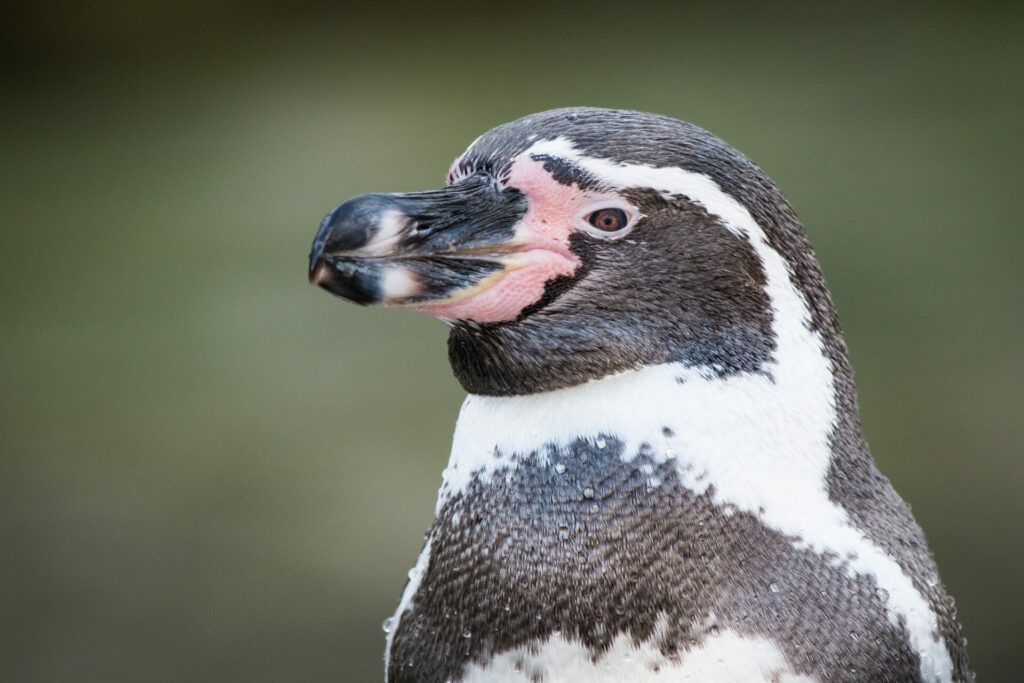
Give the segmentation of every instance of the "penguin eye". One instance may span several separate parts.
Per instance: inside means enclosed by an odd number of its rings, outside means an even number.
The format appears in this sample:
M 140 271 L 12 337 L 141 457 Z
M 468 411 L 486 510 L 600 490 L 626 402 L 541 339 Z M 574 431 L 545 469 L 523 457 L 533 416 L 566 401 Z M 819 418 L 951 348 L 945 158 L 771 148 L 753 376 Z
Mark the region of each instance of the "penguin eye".
M 623 210 L 616 208 L 605 208 L 594 212 L 587 216 L 587 220 L 591 225 L 600 230 L 606 232 L 614 232 L 621 229 L 626 226 L 628 222 L 628 218 L 626 214 Z

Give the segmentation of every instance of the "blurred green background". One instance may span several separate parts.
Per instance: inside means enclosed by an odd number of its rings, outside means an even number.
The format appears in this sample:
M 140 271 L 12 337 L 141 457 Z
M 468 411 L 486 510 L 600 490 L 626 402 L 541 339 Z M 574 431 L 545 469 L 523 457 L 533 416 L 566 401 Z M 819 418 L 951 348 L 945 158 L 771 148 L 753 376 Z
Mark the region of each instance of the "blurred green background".
M 611 4 L 551 9 L 541 4 L 415 5 L 340 9 L 313 3 L 163 1 L 146 4 L 15 3 L 2 28 L 0 303 L 0 679 L 6 681 L 381 680 L 382 619 L 392 612 L 428 526 L 462 392 L 446 366 L 444 326 L 424 316 L 349 306 L 306 284 L 306 254 L 319 219 L 344 198 L 367 191 L 424 189 L 441 185 L 449 162 L 482 131 L 532 111 L 579 104 L 651 110 L 696 122 L 746 152 L 775 179 L 807 225 L 840 310 L 858 377 L 864 427 L 879 465 L 915 509 L 957 604 L 981 680 L 1018 680 L 1024 664 L 1021 636 L 1024 488 L 1024 295 L 1021 176 L 1024 147 L 1024 14 L 998 6 L 795 5 L 784 7 Z

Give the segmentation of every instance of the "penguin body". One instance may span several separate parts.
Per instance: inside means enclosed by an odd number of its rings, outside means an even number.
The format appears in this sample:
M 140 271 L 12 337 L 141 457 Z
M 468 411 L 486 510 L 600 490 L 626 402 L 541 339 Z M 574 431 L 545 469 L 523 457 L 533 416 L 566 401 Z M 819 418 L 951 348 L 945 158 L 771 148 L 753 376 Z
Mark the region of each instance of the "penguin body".
M 401 195 L 366 195 L 342 204 L 323 221 L 311 255 L 310 280 L 352 301 L 404 306 L 436 315 L 452 327 L 448 356 L 466 391 L 431 530 L 388 629 L 387 681 L 972 681 L 952 602 L 942 586 L 924 538 L 905 504 L 875 467 L 860 431 L 852 372 L 827 288 L 796 215 L 764 173 L 734 149 L 699 128 L 663 116 L 597 109 L 566 109 L 532 115 L 482 135 L 452 166 L 446 190 Z

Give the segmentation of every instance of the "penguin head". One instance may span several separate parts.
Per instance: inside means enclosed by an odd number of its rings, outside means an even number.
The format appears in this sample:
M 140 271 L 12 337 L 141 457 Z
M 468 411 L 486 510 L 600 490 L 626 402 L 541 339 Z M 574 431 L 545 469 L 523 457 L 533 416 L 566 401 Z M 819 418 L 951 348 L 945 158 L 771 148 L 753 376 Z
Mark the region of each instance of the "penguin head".
M 323 219 L 310 256 L 309 280 L 330 292 L 357 303 L 405 307 L 434 315 L 450 325 L 449 355 L 455 374 L 469 392 L 492 395 L 528 394 L 581 384 L 593 379 L 649 365 L 677 362 L 717 375 L 765 371 L 776 345 L 771 292 L 760 247 L 781 253 L 794 285 L 810 303 L 828 295 L 794 212 L 766 175 L 743 155 L 701 128 L 667 117 L 631 111 L 573 108 L 538 113 L 497 127 L 482 135 L 451 165 L 445 188 L 423 192 L 363 195 L 344 202 Z

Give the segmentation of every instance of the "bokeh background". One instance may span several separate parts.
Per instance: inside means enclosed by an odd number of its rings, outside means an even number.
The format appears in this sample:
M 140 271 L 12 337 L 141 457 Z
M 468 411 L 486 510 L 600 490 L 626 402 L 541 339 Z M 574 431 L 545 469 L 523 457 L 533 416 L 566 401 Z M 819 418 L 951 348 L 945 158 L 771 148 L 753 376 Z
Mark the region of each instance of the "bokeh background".
M 1024 14 L 1000 5 L 774 4 L 504 4 L 345 6 L 308 3 L 161 0 L 147 3 L 13 3 L 0 27 L 3 59 L 0 148 L 0 679 L 6 681 L 380 681 L 384 617 L 392 612 L 428 525 L 462 392 L 447 370 L 444 326 L 424 316 L 349 306 L 306 284 L 306 253 L 320 217 L 348 196 L 368 191 L 424 189 L 441 185 L 448 163 L 483 130 L 532 111 L 581 104 L 651 110 L 696 122 L 745 151 L 775 179 L 803 219 L 831 284 L 858 374 L 863 423 L 879 465 L 914 508 L 958 604 L 973 661 L 983 681 L 1017 681 L 1024 666 L 1021 632 L 1024 492 L 1024 296 L 1021 169 L 1024 158 Z

